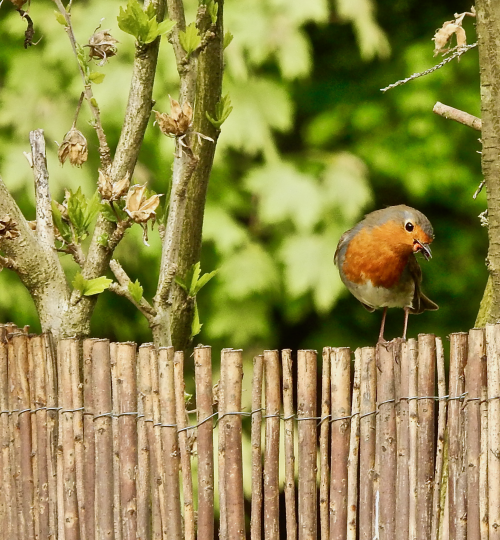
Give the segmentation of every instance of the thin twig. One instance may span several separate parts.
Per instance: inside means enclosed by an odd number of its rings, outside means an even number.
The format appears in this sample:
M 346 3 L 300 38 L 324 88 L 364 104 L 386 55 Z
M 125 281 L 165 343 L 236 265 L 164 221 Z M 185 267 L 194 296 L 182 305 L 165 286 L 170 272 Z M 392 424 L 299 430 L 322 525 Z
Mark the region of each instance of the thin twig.
M 78 61 L 78 55 L 75 37 L 73 31 L 70 14 L 64 7 L 61 0 L 53 0 L 62 15 L 64 16 L 66 23 L 65 29 L 68 35 L 78 66 L 83 82 L 85 96 L 87 100 L 94 119 L 93 126 L 96 132 L 99 142 L 99 151 L 101 158 L 101 162 L 103 170 L 108 170 L 111 165 L 111 154 L 103 128 L 100 117 L 100 112 L 94 98 L 91 86 L 88 82 L 82 67 Z
M 481 119 L 475 116 L 460 110 L 444 104 L 437 101 L 433 108 L 433 112 L 447 119 L 451 119 L 474 129 L 481 132 L 482 127 L 482 123 Z
M 131 280 L 120 264 L 116 259 L 112 259 L 109 264 L 110 268 L 118 282 L 110 284 L 110 290 L 116 294 L 124 297 L 136 306 L 146 318 L 150 322 L 156 315 L 156 311 L 143 296 L 139 302 L 138 302 L 133 298 L 128 288 L 129 283 L 131 283 Z
M 466 52 L 471 49 L 477 47 L 477 42 L 459 49 L 450 56 L 444 59 L 441 63 L 434 66 L 420 73 L 416 73 L 405 79 L 396 82 L 391 84 L 386 87 L 381 89 L 382 92 L 386 92 L 388 90 L 405 84 L 410 81 L 415 79 L 429 74 L 439 69 L 454 59 L 459 57 Z

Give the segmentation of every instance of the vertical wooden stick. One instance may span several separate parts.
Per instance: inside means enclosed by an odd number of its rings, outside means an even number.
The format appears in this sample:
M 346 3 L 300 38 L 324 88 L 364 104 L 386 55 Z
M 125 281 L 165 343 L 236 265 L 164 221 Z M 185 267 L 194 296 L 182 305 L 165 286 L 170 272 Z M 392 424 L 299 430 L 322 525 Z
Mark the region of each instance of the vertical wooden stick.
M 122 540 L 121 500 L 120 479 L 121 475 L 120 468 L 120 444 L 119 419 L 116 415 L 111 418 L 112 429 L 113 449 L 112 453 L 113 469 L 113 517 L 115 540 Z M 110 347 L 111 383 L 112 395 L 112 410 L 117 412 L 120 402 L 120 385 L 118 381 L 117 362 L 117 351 L 118 343 L 111 342 Z
M 144 414 L 144 430 L 147 441 L 149 470 L 148 475 L 149 480 L 148 493 L 149 505 L 151 509 L 151 536 L 153 540 L 157 540 L 161 538 L 162 532 L 161 507 L 158 486 L 161 479 L 159 475 L 158 462 L 159 457 L 157 455 L 154 434 L 151 371 L 150 366 L 151 344 L 143 344 L 139 347 L 138 356 L 138 389 L 142 406 L 141 413 Z
M 49 534 L 49 487 L 47 453 L 47 431 L 48 433 L 47 410 L 43 408 L 47 406 L 47 402 L 46 379 L 45 374 L 47 361 L 42 336 L 33 336 L 31 339 L 31 345 L 34 362 L 33 393 L 33 406 L 35 410 L 38 409 L 33 415 L 35 422 L 35 430 L 37 442 L 38 464 L 37 475 L 37 489 L 39 521 L 38 537 L 42 539 L 48 538 Z M 0 366 L 1 364 L 1 343 L 0 345 Z M 1 399 L 0 397 L 0 408 L 2 408 Z
M 449 452 L 449 509 L 450 537 L 456 540 L 465 540 L 467 531 L 466 522 L 466 472 L 464 466 L 465 433 L 464 418 L 461 401 L 452 398 L 460 398 L 464 391 L 464 371 L 467 361 L 467 347 L 468 335 L 464 333 L 455 333 L 450 335 L 450 363 L 449 388 L 451 401 L 448 406 Z
M 49 537 L 56 537 L 59 528 L 58 521 L 57 480 L 57 458 L 58 436 L 58 413 L 56 409 L 58 404 L 57 393 L 56 356 L 50 335 L 43 333 L 42 338 L 44 350 L 47 403 L 48 410 L 47 413 L 47 464 L 48 488 L 49 498 L 48 502 L 49 510 Z M 94 538 L 89 535 L 89 538 Z
M 34 527 L 32 511 L 33 507 L 33 474 L 31 462 L 31 434 L 30 401 L 30 392 L 28 378 L 28 338 L 25 333 L 13 334 L 12 340 L 16 373 L 13 386 L 16 408 L 20 411 L 17 415 L 16 436 L 16 449 L 19 453 L 19 462 L 18 494 L 21 503 L 19 507 L 21 511 L 20 517 L 21 529 L 24 533 L 23 539 L 34 540 Z
M 332 416 L 331 435 L 331 458 L 330 499 L 330 540 L 345 540 L 347 527 L 347 472 L 349 449 L 349 429 L 351 424 L 350 419 L 351 410 L 350 405 L 350 348 L 333 348 L 331 352 L 331 412 Z
M 3 530 L 5 532 L 7 540 L 17 540 L 17 531 L 14 527 L 15 521 L 15 506 L 14 502 L 15 496 L 13 485 L 13 466 L 10 454 L 10 416 L 6 412 L 0 415 L 0 426 L 2 465 L 2 472 L 1 481 L 2 487 L 1 492 L 3 496 L 5 523 Z M 9 411 L 9 388 L 8 349 L 6 336 L 7 332 L 4 328 L 0 340 L 0 411 Z
M 279 463 L 280 411 L 280 371 L 278 350 L 266 350 L 264 354 L 265 384 L 265 402 L 266 412 L 265 433 L 264 474 L 264 540 L 279 540 Z
M 479 485 L 480 495 L 479 499 L 480 521 L 480 536 L 481 540 L 488 540 L 489 536 L 489 512 L 488 489 L 488 400 L 487 387 L 483 387 L 481 397 L 481 445 L 479 481 Z
M 319 492 L 320 502 L 320 536 L 321 540 L 329 540 L 329 491 L 330 487 L 329 480 L 330 473 L 329 458 L 329 437 L 331 413 L 331 364 L 330 359 L 331 347 L 324 347 L 322 357 L 322 370 L 321 411 L 320 442 L 320 488 Z M 285 417 L 287 416 L 285 411 Z
M 228 492 L 231 496 L 227 500 L 228 540 L 245 540 L 245 526 L 243 482 L 242 443 L 242 415 L 229 414 L 241 411 L 241 402 L 243 371 L 242 350 L 232 350 L 227 355 L 227 372 L 225 380 L 226 408 L 228 415 L 226 426 L 226 464 L 225 479 Z
M 483 329 L 473 329 L 469 332 L 467 364 L 465 374 L 466 408 L 465 406 L 467 442 L 466 470 L 467 478 L 467 540 L 481 540 L 480 528 L 481 515 L 480 510 L 479 471 L 481 448 L 481 401 L 482 390 L 486 383 L 486 372 L 485 337 Z
M 116 350 L 117 381 L 120 386 L 118 409 L 120 415 L 118 419 L 119 431 L 120 483 L 121 505 L 119 509 L 123 534 L 123 540 L 136 540 L 137 528 L 137 494 L 135 478 L 138 460 L 137 419 L 133 413 L 137 411 L 136 357 L 136 343 L 127 342 L 118 344 Z
M 83 400 L 86 413 L 83 418 L 84 433 L 83 438 L 84 453 L 83 457 L 84 461 L 84 480 L 85 522 L 86 540 L 95 540 L 95 464 L 95 441 L 94 422 L 93 415 L 95 414 L 92 366 L 93 357 L 92 350 L 96 339 L 87 339 L 83 341 Z
M 358 503 L 358 479 L 360 424 L 360 400 L 361 356 L 361 350 L 357 349 L 355 352 L 354 373 L 351 414 L 352 414 L 350 436 L 350 442 L 348 466 L 348 496 L 347 519 L 347 540 L 356 540 L 358 527 L 357 519 Z
M 228 418 L 224 416 L 226 409 L 226 398 L 224 390 L 225 386 L 226 366 L 226 355 L 232 349 L 224 349 L 221 351 L 220 374 L 220 378 L 218 388 L 218 411 L 219 415 L 218 428 L 218 478 L 219 500 L 219 519 L 220 525 L 219 536 L 220 540 L 227 540 L 227 505 L 226 500 L 227 496 L 225 482 L 226 451 L 225 436 L 225 426 Z
M 151 496 L 157 497 L 160 510 L 161 526 L 159 538 L 164 538 L 168 537 L 168 520 L 166 508 L 165 493 L 165 479 L 164 464 L 162 458 L 162 452 L 161 417 L 159 393 L 159 376 L 158 355 L 154 346 L 149 347 L 149 360 L 151 379 L 151 391 L 152 417 L 153 421 L 152 426 L 152 430 L 154 449 L 154 461 L 151 461 L 155 468 L 154 473 L 157 482 L 153 486 L 154 491 Z
M 198 462 L 198 540 L 213 540 L 214 534 L 214 468 L 213 445 L 213 419 L 207 420 L 213 413 L 212 371 L 211 362 L 211 348 L 207 346 L 198 346 L 194 350 L 197 419 L 198 423 L 197 434 Z
M 409 530 L 409 429 L 409 403 L 407 398 L 409 397 L 409 358 L 407 342 L 402 342 L 400 351 L 398 373 L 399 371 L 399 384 L 397 384 L 396 398 L 397 430 L 397 484 L 396 507 L 396 528 L 397 534 L 404 538 L 408 538 Z
M 182 475 L 184 499 L 184 522 L 185 540 L 194 540 L 195 536 L 193 498 L 193 490 L 191 470 L 190 449 L 188 446 L 188 439 L 186 429 L 187 425 L 186 418 L 185 399 L 184 395 L 185 391 L 184 374 L 184 352 L 176 351 L 174 359 L 175 400 L 176 406 L 176 417 L 179 434 L 179 441 Z
M 418 458 L 417 454 L 418 442 L 418 423 L 417 400 L 412 398 L 409 402 L 409 489 L 410 496 L 409 503 L 409 538 L 413 540 L 417 538 L 417 480 Z M 418 353 L 417 344 L 414 339 L 409 339 L 406 345 L 405 351 L 408 356 L 409 372 L 409 398 L 418 396 Z
M 262 401 L 263 359 L 262 355 L 254 356 L 253 363 L 252 394 L 252 412 L 251 429 L 252 467 L 252 490 L 251 509 L 250 536 L 251 540 L 261 540 L 263 495 L 262 490 L 262 445 L 261 441 L 262 411 L 261 413 Z M 287 450 L 285 447 L 285 457 L 287 463 L 288 461 Z M 292 439 L 292 464 L 293 462 L 293 437 Z M 287 410 L 285 404 L 285 415 Z
M 313 418 L 317 416 L 316 406 L 317 394 L 316 384 L 317 372 L 317 353 L 313 350 L 299 350 L 297 362 L 297 411 L 298 433 L 298 468 L 299 472 L 298 485 L 298 522 L 299 540 L 316 538 L 317 532 L 317 493 L 316 478 L 317 464 L 316 431 L 317 420 Z
M 372 540 L 373 482 L 375 459 L 375 447 L 376 435 L 375 431 L 376 389 L 377 368 L 375 362 L 375 349 L 371 347 L 361 348 L 361 369 L 360 392 L 361 397 L 360 410 L 360 450 L 359 521 L 359 540 Z
M 159 349 L 159 371 L 161 419 L 163 425 L 172 427 L 163 427 L 162 436 L 163 458 L 165 474 L 165 501 L 167 512 L 167 540 L 181 540 L 182 530 L 179 473 L 179 453 L 175 407 L 174 370 L 174 351 L 173 347 Z
M 438 538 L 439 529 L 444 509 L 442 505 L 442 490 L 447 488 L 443 481 L 444 469 L 444 461 L 446 429 L 446 422 L 447 402 L 446 397 L 447 393 L 446 389 L 444 352 L 441 338 L 436 338 L 437 374 L 438 395 L 440 399 L 439 403 L 437 441 L 434 481 L 433 492 L 433 507 L 431 533 L 431 538 Z
M 431 533 L 432 498 L 433 494 L 434 462 L 434 434 L 435 384 L 436 362 L 436 352 L 435 335 L 421 334 L 418 337 L 419 362 L 418 375 L 418 397 L 428 397 L 432 399 L 419 399 L 417 404 L 419 429 L 418 434 L 418 463 L 417 482 L 418 486 L 417 503 L 417 538 L 427 540 Z
M 59 394 L 59 402 L 62 409 L 60 413 L 60 421 L 62 428 L 63 486 L 64 492 L 64 524 L 66 540 L 78 540 L 80 536 L 80 529 L 77 494 L 75 452 L 75 437 L 73 419 L 74 412 L 72 380 L 72 369 L 74 362 L 71 358 L 74 354 L 78 355 L 78 343 L 73 339 L 64 339 L 58 342 L 58 355 L 60 383 Z
M 35 361 L 33 355 L 32 342 L 33 336 L 28 335 L 27 353 L 28 359 L 28 371 L 27 375 L 29 387 L 30 408 L 31 438 L 31 461 L 33 481 L 33 506 L 31 510 L 33 522 L 34 538 L 40 538 L 40 493 L 41 489 L 38 482 L 39 478 L 39 470 L 40 466 L 39 459 L 41 453 L 38 448 L 37 425 L 36 414 L 33 412 L 36 410 L 35 377 Z M 1 512 L 1 503 L 0 505 L 0 514 Z M 0 524 L 2 522 L 0 516 Z
M 487 363 L 488 381 L 488 433 L 488 487 L 489 509 L 489 540 L 496 540 L 500 539 L 500 426 L 500 391 L 500 324 L 493 325 L 487 324 L 486 329 Z
M 109 340 L 95 340 L 92 349 L 92 377 L 94 388 L 94 408 L 96 416 L 94 418 L 95 440 L 95 508 L 96 514 L 95 527 L 96 531 L 95 536 L 96 540 L 114 540 L 113 505 L 113 463 L 112 452 L 113 448 L 112 429 L 112 423 L 109 415 L 112 411 L 111 369 L 109 344 Z
M 379 412 L 377 426 L 377 442 L 376 451 L 379 455 L 379 468 L 378 472 L 379 480 L 379 536 L 380 540 L 391 540 L 395 539 L 396 475 L 397 468 L 396 449 L 396 434 L 394 372 L 393 366 L 394 358 L 394 342 L 387 344 L 377 344 L 377 350 L 380 366 L 377 382 L 377 407 Z

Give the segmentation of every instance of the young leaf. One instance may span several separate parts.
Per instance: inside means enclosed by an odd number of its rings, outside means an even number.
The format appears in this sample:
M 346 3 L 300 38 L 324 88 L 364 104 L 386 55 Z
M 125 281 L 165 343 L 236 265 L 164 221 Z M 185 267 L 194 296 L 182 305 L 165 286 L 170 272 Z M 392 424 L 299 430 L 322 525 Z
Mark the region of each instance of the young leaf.
M 52 211 L 54 223 L 58 230 L 61 236 L 66 243 L 71 243 L 72 237 L 71 229 L 67 222 L 63 220 L 61 213 L 55 201 L 52 201 Z
M 200 322 L 198 307 L 195 301 L 194 308 L 194 313 L 192 322 L 191 327 L 191 339 L 200 333 L 201 329 L 203 325 Z
M 232 41 L 234 37 L 229 31 L 224 34 L 223 43 L 223 47 L 224 49 L 227 48 Z
M 181 45 L 187 54 L 188 57 L 198 48 L 201 43 L 201 38 L 196 27 L 196 24 L 193 22 L 187 26 L 185 32 L 179 30 L 179 40 Z
M 103 276 L 90 280 L 86 280 L 79 271 L 73 280 L 72 284 L 75 289 L 80 291 L 84 296 L 89 296 L 99 294 L 108 288 L 113 281 Z
M 67 26 L 67 24 L 66 20 L 64 16 L 61 12 L 57 11 L 54 11 L 55 17 L 57 22 L 62 25 L 65 26 Z
M 120 13 L 118 17 L 118 25 L 121 30 L 135 37 L 140 44 L 147 44 L 152 42 L 159 36 L 171 31 L 175 23 L 168 19 L 166 19 L 159 24 L 156 19 L 156 12 L 154 4 L 152 1 L 144 11 L 137 0 L 129 0 L 126 9 L 120 8 Z
M 173 28 L 176 24 L 175 22 L 170 20 L 171 19 L 165 19 L 160 23 L 158 23 L 158 35 L 164 35 L 169 33 Z
M 215 25 L 217 21 L 218 7 L 218 3 L 214 2 L 213 0 L 209 0 L 206 4 L 208 14 L 210 15 L 212 24 Z
M 99 209 L 106 220 L 116 223 L 118 222 L 117 215 L 120 221 L 124 221 L 129 217 L 123 209 L 126 202 L 122 201 L 118 201 L 113 203 L 113 207 L 112 209 L 109 202 L 101 203 Z
M 104 234 L 98 236 L 97 239 L 98 244 L 102 245 L 102 246 L 106 247 L 108 246 L 109 238 L 109 234 L 108 236 L 105 232 Z
M 101 84 L 103 81 L 105 77 L 105 74 L 98 72 L 91 72 L 89 75 L 89 80 L 94 83 L 97 84 Z
M 198 292 L 199 292 L 201 288 L 207 284 L 217 273 L 219 269 L 217 269 L 209 273 L 206 273 L 198 279 L 197 283 L 195 284 L 194 291 L 193 290 L 195 296 Z
M 210 122 L 216 129 L 220 129 L 221 126 L 229 116 L 233 109 L 230 98 L 229 94 L 224 95 L 218 103 L 217 102 L 215 113 L 215 118 L 211 117 L 207 111 L 206 116 Z
M 128 290 L 136 303 L 139 304 L 143 296 L 143 288 L 140 284 L 138 280 L 136 280 L 135 283 L 131 281 L 128 284 Z
M 193 297 L 197 296 L 195 291 L 197 283 L 201 272 L 201 267 L 200 262 L 198 262 L 192 266 L 190 274 L 191 274 L 191 277 L 189 285 L 189 296 Z
M 89 201 L 82 192 L 80 186 L 74 194 L 70 189 L 67 201 L 68 215 L 73 227 L 75 239 L 73 240 L 78 243 L 88 236 L 88 230 L 91 223 L 98 213 L 101 207 L 97 190 Z

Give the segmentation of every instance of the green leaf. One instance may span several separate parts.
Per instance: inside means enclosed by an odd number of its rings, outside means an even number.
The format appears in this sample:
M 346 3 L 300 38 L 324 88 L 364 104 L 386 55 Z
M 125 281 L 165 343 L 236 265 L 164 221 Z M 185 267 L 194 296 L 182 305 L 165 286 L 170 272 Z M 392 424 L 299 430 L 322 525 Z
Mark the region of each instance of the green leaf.
M 216 129 L 220 129 L 221 126 L 229 116 L 233 109 L 231 104 L 231 100 L 229 94 L 224 95 L 218 103 L 217 102 L 215 113 L 215 118 L 211 117 L 207 111 L 206 116 L 210 122 Z
M 118 222 L 117 215 L 120 221 L 125 221 L 128 217 L 126 213 L 123 209 L 125 204 L 124 201 L 113 202 L 113 209 L 109 202 L 101 203 L 100 206 L 100 210 L 104 218 L 109 221 L 116 223 Z
M 223 43 L 223 48 L 225 49 L 229 46 L 232 41 L 234 37 L 232 33 L 228 31 L 224 34 Z
M 179 30 L 179 40 L 181 45 L 187 54 L 188 57 L 198 48 L 201 43 L 201 38 L 196 27 L 196 24 L 193 22 L 187 26 L 185 32 Z
M 156 12 L 154 4 L 150 3 L 144 12 L 138 0 L 129 0 L 126 9 L 120 8 L 120 12 L 117 19 L 119 28 L 123 31 L 135 37 L 140 44 L 147 44 L 152 42 L 159 36 L 170 32 L 175 24 L 172 20 L 166 19 L 159 24 L 156 19 Z
M 105 77 L 105 74 L 98 72 L 91 72 L 89 75 L 89 80 L 94 83 L 97 84 L 101 84 L 103 81 Z
M 143 296 L 143 288 L 140 284 L 138 280 L 136 280 L 135 283 L 131 281 L 129 281 L 128 286 L 128 290 L 136 303 L 139 304 Z
M 109 246 L 108 245 L 109 239 L 109 235 L 105 233 L 103 234 L 98 236 L 97 239 L 97 243 L 105 247 Z
M 74 238 L 74 243 L 79 243 L 88 236 L 89 230 L 89 226 L 97 215 L 101 207 L 98 191 L 96 191 L 91 199 L 87 199 L 79 187 L 75 194 L 70 189 L 67 201 L 68 216 L 73 226 Z
M 200 290 L 203 287 L 217 274 L 218 270 L 219 269 L 217 269 L 209 273 L 206 273 L 202 276 L 198 280 L 194 287 L 194 295 L 196 295 Z
M 54 223 L 58 230 L 61 236 L 67 244 L 72 242 L 72 236 L 71 229 L 68 223 L 62 219 L 62 215 L 55 201 L 52 201 L 52 209 L 53 219 Z
M 200 333 L 201 329 L 203 325 L 200 323 L 199 312 L 196 302 L 195 301 L 194 308 L 194 313 L 192 322 L 191 327 L 191 339 Z
M 212 25 L 215 25 L 217 21 L 218 7 L 218 3 L 214 2 L 213 0 L 209 0 L 206 4 L 207 8 L 207 11 L 211 18 Z
M 136 0 L 129 0 L 126 9 L 120 8 L 120 12 L 117 18 L 119 28 L 123 31 L 135 37 L 138 41 L 142 41 L 141 37 L 145 36 L 149 29 L 149 17 L 142 9 L 138 1 Z
M 64 16 L 61 12 L 57 11 L 54 11 L 55 17 L 57 22 L 62 25 L 65 26 L 67 26 L 67 22 Z
M 93 96 L 90 101 L 93 107 L 98 108 L 98 104 L 95 98 Z
M 90 280 L 86 280 L 79 271 L 76 275 L 72 284 L 75 289 L 80 291 L 84 296 L 89 296 L 99 294 L 108 288 L 113 281 L 103 276 Z
M 88 64 L 88 60 L 85 51 L 82 46 L 77 43 L 75 43 L 75 47 L 77 52 L 77 59 L 83 71 L 86 78 L 87 80 L 90 74 L 90 68 Z
M 176 22 L 172 21 L 169 19 L 165 19 L 160 23 L 158 23 L 157 32 L 158 30 L 158 35 L 163 35 L 167 34 L 173 29 L 176 24 Z

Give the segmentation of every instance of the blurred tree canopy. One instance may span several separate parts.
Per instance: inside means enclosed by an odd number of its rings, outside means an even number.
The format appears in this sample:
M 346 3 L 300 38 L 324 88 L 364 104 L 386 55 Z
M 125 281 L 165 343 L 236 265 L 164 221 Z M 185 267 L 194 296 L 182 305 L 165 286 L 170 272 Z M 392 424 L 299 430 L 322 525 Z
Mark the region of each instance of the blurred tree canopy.
M 477 50 L 473 50 L 434 73 L 383 94 L 379 88 L 434 65 L 432 35 L 444 21 L 471 7 L 467 2 L 395 1 L 339 0 L 332 6 L 325 0 L 225 0 L 225 28 L 235 36 L 226 51 L 225 93 L 230 95 L 234 109 L 222 129 L 208 193 L 201 267 L 206 272 L 219 268 L 217 276 L 198 295 L 202 328 L 195 340 L 218 347 L 247 348 L 355 346 L 375 343 L 380 318 L 366 312 L 343 288 L 332 260 L 339 236 L 369 210 L 404 202 L 424 212 L 433 223 L 436 235 L 431 263 L 423 263 L 424 291 L 440 305 L 440 311 L 410 318 L 409 335 L 427 331 L 442 335 L 472 328 L 488 275 L 484 263 L 488 238 L 477 217 L 486 207 L 485 196 L 472 197 L 481 179 L 478 133 L 432 114 L 432 107 L 437 100 L 479 116 L 480 107 Z M 80 124 L 90 143 L 89 161 L 80 169 L 58 166 L 57 145 L 70 127 L 82 85 L 63 29 L 56 21 L 52 2 L 33 1 L 30 10 L 39 43 L 25 51 L 23 47 L 25 22 L 8 4 L 0 7 L 0 173 L 29 220 L 34 218 L 33 177 L 22 151 L 29 151 L 28 132 L 39 127 L 45 130 L 53 197 L 62 201 L 64 187 L 81 188 L 89 197 L 94 192 L 98 165 L 97 142 L 91 127 Z M 128 90 L 134 41 L 117 28 L 116 17 L 122 2 L 75 1 L 71 13 L 77 38 L 83 44 L 101 22 L 120 42 L 116 59 L 100 69 L 107 77 L 94 88 L 111 148 L 117 143 Z M 151 341 L 147 322 L 127 301 L 107 291 L 101 295 L 92 322 L 92 336 L 122 340 Z M 130 229 L 115 253 L 132 279 L 140 279 L 146 297 L 153 295 L 159 268 L 160 238 L 151 233 L 149 247 L 143 246 L 141 230 Z M 174 143 L 153 129 L 150 122 L 134 176 L 159 193 L 166 193 L 173 157 Z M 13 272 L 0 272 L 0 319 L 39 328 L 32 300 Z M 162 45 L 154 93 L 158 111 L 168 109 L 168 95 L 176 92 L 177 76 L 172 50 Z M 387 337 L 401 336 L 403 315 L 392 309 L 388 316 Z M 470 43 L 476 39 L 472 20 L 464 22 Z M 67 257 L 65 263 L 68 276 L 77 272 L 76 265 Z M 193 1 L 188 19 L 193 19 L 196 6 Z

